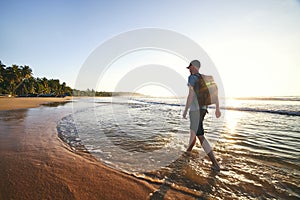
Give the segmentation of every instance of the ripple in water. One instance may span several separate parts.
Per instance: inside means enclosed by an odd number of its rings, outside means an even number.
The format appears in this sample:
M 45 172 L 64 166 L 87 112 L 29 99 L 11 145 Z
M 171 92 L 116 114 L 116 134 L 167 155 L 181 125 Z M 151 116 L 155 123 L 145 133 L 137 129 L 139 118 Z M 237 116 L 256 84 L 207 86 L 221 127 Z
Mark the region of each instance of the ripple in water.
M 85 148 L 101 161 L 112 167 L 128 172 L 138 173 L 144 179 L 161 183 L 161 187 L 165 186 L 172 187 L 181 187 L 188 188 L 190 192 L 205 198 L 220 199 L 299 199 L 300 171 L 300 149 L 299 145 L 300 140 L 299 129 L 300 117 L 279 115 L 271 113 L 236 111 L 238 110 L 222 110 L 227 113 L 224 120 L 217 121 L 209 117 L 205 120 L 206 134 L 210 141 L 215 141 L 214 149 L 217 158 L 223 167 L 220 173 L 215 173 L 210 170 L 210 163 L 199 145 L 189 154 L 184 153 L 189 137 L 189 120 L 182 120 L 180 114 L 181 106 L 158 104 L 136 103 L 130 104 L 117 104 L 113 107 L 109 104 L 100 103 L 93 107 L 89 107 L 64 118 L 59 122 L 57 128 L 60 135 L 66 142 L 75 148 Z M 210 110 L 210 117 L 214 111 Z

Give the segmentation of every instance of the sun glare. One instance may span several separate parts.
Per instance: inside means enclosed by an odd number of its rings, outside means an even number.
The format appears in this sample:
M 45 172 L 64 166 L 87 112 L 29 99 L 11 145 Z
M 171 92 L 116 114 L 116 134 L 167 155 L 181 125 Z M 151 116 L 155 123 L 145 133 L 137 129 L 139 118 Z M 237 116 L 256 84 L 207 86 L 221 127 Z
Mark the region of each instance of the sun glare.
M 235 133 L 237 125 L 241 119 L 242 117 L 242 116 L 241 112 L 237 112 L 232 110 L 226 110 L 225 117 L 226 126 L 228 130 L 229 133 L 231 134 Z M 235 108 L 240 106 L 241 102 L 231 98 L 226 100 L 226 107 L 231 108 Z
M 149 96 L 156 97 L 175 97 L 176 95 L 168 88 L 161 85 L 156 84 L 152 83 L 145 85 L 137 89 L 135 92 L 138 93 Z

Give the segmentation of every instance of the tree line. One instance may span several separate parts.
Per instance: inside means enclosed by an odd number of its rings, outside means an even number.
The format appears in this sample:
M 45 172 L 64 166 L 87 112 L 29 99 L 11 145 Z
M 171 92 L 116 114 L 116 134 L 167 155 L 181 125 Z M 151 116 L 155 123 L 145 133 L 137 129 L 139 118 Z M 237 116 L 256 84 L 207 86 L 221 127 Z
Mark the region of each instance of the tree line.
M 19 96 L 67 96 L 72 95 L 73 89 L 67 86 L 65 82 L 62 83 L 57 79 L 37 78 L 33 77 L 32 69 L 28 65 L 20 66 L 16 65 L 8 66 L 4 65 L 0 60 L 0 94 L 6 95 Z
M 90 89 L 85 90 L 81 90 L 73 89 L 73 95 L 76 96 L 88 96 L 93 97 L 91 96 L 104 97 L 109 97 L 113 96 L 114 93 L 112 92 L 107 92 L 103 91 L 99 92 L 94 90 L 95 89 L 90 90 Z
M 81 90 L 73 89 L 73 95 L 76 96 L 88 96 L 92 97 L 93 96 L 100 97 L 104 97 L 121 96 L 144 96 L 143 94 L 128 92 L 116 92 L 96 91 L 93 89 Z
M 43 97 L 52 97 L 77 96 L 95 96 L 100 97 L 123 96 L 138 96 L 142 95 L 137 93 L 123 92 L 107 92 L 103 91 L 99 92 L 93 89 L 81 90 L 73 89 L 67 86 L 65 82 L 61 84 L 59 80 L 57 79 L 37 78 L 33 77 L 32 69 L 28 65 L 20 66 L 16 65 L 8 66 L 4 65 L 0 59 L 0 95 L 9 95 L 23 97 L 34 97 L 38 96 Z

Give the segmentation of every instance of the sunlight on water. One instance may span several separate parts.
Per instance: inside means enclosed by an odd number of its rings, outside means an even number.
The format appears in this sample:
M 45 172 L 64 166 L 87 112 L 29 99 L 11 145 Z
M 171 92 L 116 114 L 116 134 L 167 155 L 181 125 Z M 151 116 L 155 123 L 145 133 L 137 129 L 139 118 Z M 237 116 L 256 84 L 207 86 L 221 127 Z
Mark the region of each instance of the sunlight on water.
M 226 111 L 225 116 L 225 121 L 226 127 L 228 131 L 228 133 L 233 134 L 237 131 L 236 130 L 238 124 L 243 117 L 243 113 L 239 112 L 232 112 L 232 111 L 230 112 Z
M 198 142 L 193 151 L 189 154 L 184 153 L 189 139 L 189 121 L 181 118 L 182 103 L 175 99 L 154 99 L 148 98 L 132 100 L 128 103 L 116 102 L 112 107 L 110 99 L 99 99 L 95 102 L 87 101 L 80 106 L 85 109 L 79 109 L 71 116 L 63 118 L 58 125 L 58 132 L 63 133 L 62 137 L 75 147 L 80 142 L 98 159 L 110 166 L 128 172 L 134 172 L 145 179 L 163 183 L 166 181 L 199 194 L 204 194 L 204 198 L 219 199 L 295 199 L 300 198 L 299 189 L 300 181 L 300 149 L 299 145 L 300 139 L 300 116 L 294 116 L 292 110 L 300 110 L 299 102 L 282 101 L 273 105 L 268 101 L 231 100 L 226 103 L 229 109 L 223 109 L 222 119 L 215 119 L 214 114 L 214 109 L 210 108 L 204 123 L 207 138 L 210 142 L 214 141 L 214 149 L 217 159 L 221 164 L 223 169 L 218 174 L 210 170 L 211 164 Z M 282 108 L 286 109 L 282 115 Z M 268 110 L 274 111 L 272 114 Z

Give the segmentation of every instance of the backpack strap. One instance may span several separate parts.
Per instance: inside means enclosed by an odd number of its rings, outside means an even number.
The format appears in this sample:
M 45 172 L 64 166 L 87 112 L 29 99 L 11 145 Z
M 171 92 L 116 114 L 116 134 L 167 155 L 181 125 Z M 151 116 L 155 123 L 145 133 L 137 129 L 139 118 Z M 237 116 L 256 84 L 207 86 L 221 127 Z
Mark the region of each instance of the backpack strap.
M 201 75 L 200 73 L 195 73 L 197 74 L 193 74 L 196 75 L 198 77 L 202 76 Z

